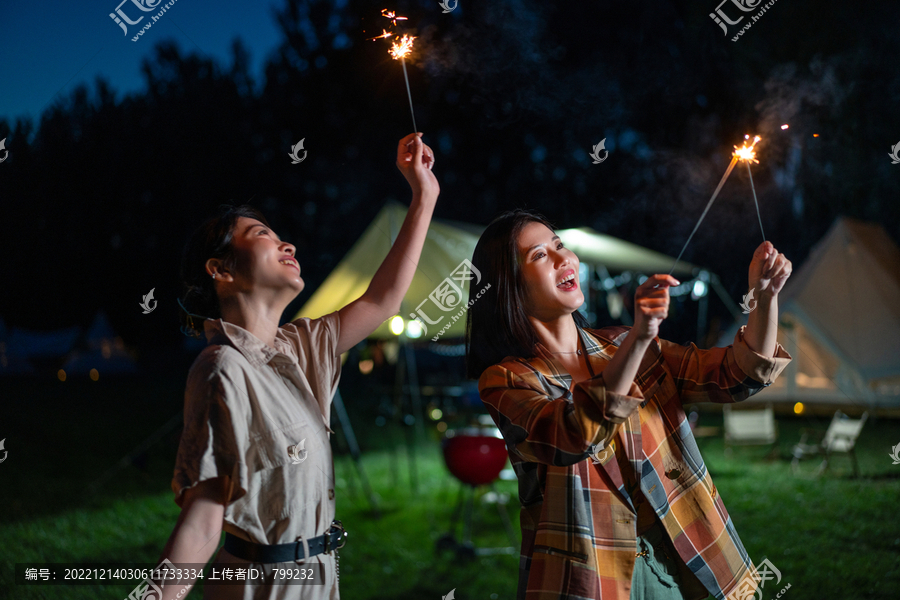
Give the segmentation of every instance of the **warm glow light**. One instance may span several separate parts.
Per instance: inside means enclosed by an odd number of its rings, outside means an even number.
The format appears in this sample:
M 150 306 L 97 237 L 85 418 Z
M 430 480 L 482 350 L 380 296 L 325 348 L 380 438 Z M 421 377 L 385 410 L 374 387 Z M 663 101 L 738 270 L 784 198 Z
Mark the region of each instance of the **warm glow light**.
M 793 410 L 795 414 L 802 414 L 804 410 L 804 406 L 802 402 L 798 402 L 794 404 Z
M 819 134 L 813 134 L 813 137 L 819 137 Z
M 57 375 L 59 380 L 63 382 L 66 380 L 66 373 L 63 369 L 59 369 Z
M 447 423 L 446 423 L 442 421 L 437 424 L 436 428 L 439 432 L 444 433 L 447 429 Z
M 750 146 L 745 142 L 741 148 L 735 147 L 735 152 L 732 154 L 739 160 L 744 160 L 748 162 L 752 161 L 757 163 L 759 162 L 755 158 L 754 145 L 761 139 L 759 136 L 755 136 Z M 745 135 L 745 139 L 749 139 L 749 135 Z
M 404 322 L 403 318 L 398 315 L 394 317 L 390 320 L 390 329 L 393 334 L 399 336 L 403 332 L 404 328 Z
M 360 360 L 359 365 L 359 369 L 362 374 L 366 375 L 372 372 L 374 365 L 374 361 L 371 359 L 367 359 L 363 360 Z
M 783 130 L 785 130 L 789 128 L 789 125 L 787 124 L 785 124 L 781 126 L 782 131 Z
M 404 58 L 411 52 L 415 37 L 404 34 L 399 41 L 393 42 L 389 53 L 395 60 Z
M 438 408 L 435 408 L 431 410 L 430 415 L 432 419 L 436 421 L 441 419 L 442 415 L 442 411 Z
M 97 381 L 99 378 L 99 374 L 97 370 L 98 369 L 91 369 L 90 372 L 90 377 L 93 381 Z

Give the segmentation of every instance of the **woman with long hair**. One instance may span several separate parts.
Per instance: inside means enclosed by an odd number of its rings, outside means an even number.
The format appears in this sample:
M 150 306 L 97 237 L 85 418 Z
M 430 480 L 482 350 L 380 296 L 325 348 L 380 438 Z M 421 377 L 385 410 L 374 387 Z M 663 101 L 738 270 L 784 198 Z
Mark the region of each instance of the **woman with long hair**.
M 295 246 L 281 239 L 269 226 L 264 216 L 250 206 L 233 207 L 201 224 L 186 245 L 182 266 L 188 327 L 199 332 L 196 312 L 209 343 L 190 368 L 185 395 L 185 420 L 172 485 L 181 513 L 160 559 L 180 568 L 203 568 L 216 549 L 223 529 L 226 540 L 205 580 L 205 598 L 226 599 L 339 599 L 337 549 L 345 543 L 343 526 L 335 517 L 334 470 L 329 440 L 331 403 L 340 377 L 340 357 L 397 312 L 415 273 L 440 187 L 433 173 L 434 154 L 416 132 L 399 141 L 396 164 L 413 190 L 411 205 L 394 244 L 363 295 L 339 310 L 317 319 L 300 318 L 279 326 L 282 313 L 304 288 L 299 264 L 314 257 L 297 257 Z M 187 572 L 178 585 L 164 586 L 163 598 L 182 598 L 195 573 Z
M 591 329 L 577 309 L 583 304 L 578 257 L 564 246 L 545 217 L 517 209 L 500 216 L 485 229 L 474 251 L 473 264 L 491 286 L 468 311 L 466 344 L 468 377 L 477 378 L 481 397 L 506 442 L 509 456 L 518 477 L 522 542 L 517 596 L 518 600 L 703 599 L 709 594 L 720 600 L 733 591 L 753 592 L 755 571 L 701 457 L 684 410 L 684 404 L 708 401 L 726 403 L 743 401 L 772 383 L 792 358 L 777 341 L 777 296 L 791 272 L 792 264 L 767 241 L 756 248 L 749 269 L 749 286 L 757 291 L 758 304 L 729 347 L 704 350 L 693 344 L 684 347 L 657 337 L 660 324 L 668 316 L 669 287 L 680 283 L 670 275 L 653 275 L 636 289 L 634 325 Z

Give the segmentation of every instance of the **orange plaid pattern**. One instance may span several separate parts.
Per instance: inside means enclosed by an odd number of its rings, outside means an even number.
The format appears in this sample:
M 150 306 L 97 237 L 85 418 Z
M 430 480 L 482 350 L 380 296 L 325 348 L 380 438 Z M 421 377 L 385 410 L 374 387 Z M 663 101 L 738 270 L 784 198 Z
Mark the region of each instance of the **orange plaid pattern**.
M 684 563 L 681 576 L 684 598 L 703 599 L 709 594 L 720 600 L 752 580 L 755 571 L 703 461 L 682 405 L 700 402 L 742 402 L 774 381 L 792 358 L 779 343 L 774 357 L 765 357 L 749 348 L 743 338 L 744 325 L 729 348 L 699 349 L 696 345 L 682 346 L 658 338 L 649 346 L 627 396 L 607 391 L 602 374 L 630 327 L 618 326 L 599 329 L 578 329 L 592 378 L 577 384 L 540 343 L 533 359 L 510 357 L 484 371 L 479 380 L 480 396 L 506 441 L 510 459 L 518 477 L 522 535 L 518 600 L 628 600 L 637 547 L 636 514 L 615 456 L 615 444 L 619 444 L 644 494 Z M 641 408 L 626 418 L 635 402 Z

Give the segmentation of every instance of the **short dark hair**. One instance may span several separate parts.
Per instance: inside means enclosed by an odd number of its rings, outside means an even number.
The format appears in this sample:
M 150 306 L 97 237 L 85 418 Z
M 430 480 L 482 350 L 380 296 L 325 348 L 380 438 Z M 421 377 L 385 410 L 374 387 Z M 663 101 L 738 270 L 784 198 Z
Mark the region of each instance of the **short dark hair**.
M 539 340 L 525 312 L 526 287 L 521 274 L 517 243 L 519 234 L 528 223 L 535 222 L 542 223 L 553 232 L 554 227 L 544 216 L 531 210 L 515 209 L 499 216 L 484 230 L 475 248 L 472 260 L 473 265 L 487 281 L 493 283 L 467 312 L 466 335 L 466 364 L 467 376 L 471 379 L 478 379 L 486 368 L 503 361 L 507 356 L 530 358 L 535 355 L 535 345 Z M 578 311 L 574 311 L 573 318 L 579 327 L 588 327 L 587 319 Z
M 248 204 L 236 205 L 220 204 L 215 215 L 205 220 L 192 234 L 184 247 L 180 271 L 180 276 L 184 289 L 181 301 L 185 309 L 202 318 L 221 319 L 221 310 L 213 279 L 206 270 L 205 265 L 210 258 L 222 259 L 225 269 L 233 270 L 235 266 L 233 241 L 235 225 L 240 217 L 255 219 L 270 227 L 266 219 L 259 210 Z M 190 314 L 180 311 L 183 326 L 182 331 L 189 335 L 198 336 L 203 333 L 203 324 L 192 319 Z

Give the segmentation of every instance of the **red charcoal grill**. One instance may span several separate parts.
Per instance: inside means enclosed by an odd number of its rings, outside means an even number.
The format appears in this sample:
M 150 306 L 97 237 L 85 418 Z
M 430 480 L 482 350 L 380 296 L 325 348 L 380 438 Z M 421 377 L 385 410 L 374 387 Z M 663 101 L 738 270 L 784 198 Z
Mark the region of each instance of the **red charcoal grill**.
M 439 538 L 436 544 L 438 550 L 454 550 L 460 557 L 473 558 L 477 555 L 504 553 L 514 554 L 519 543 L 505 508 L 505 503 L 500 501 L 494 485 L 508 460 L 506 445 L 499 430 L 494 426 L 488 427 L 474 427 L 448 431 L 442 442 L 443 456 L 448 469 L 454 477 L 461 482 L 460 494 L 451 519 L 450 531 Z M 481 548 L 476 550 L 471 540 L 473 510 L 472 506 L 476 487 L 488 485 L 498 500 L 497 505 L 501 518 L 512 545 L 505 548 Z M 463 542 L 458 542 L 454 534 L 460 515 L 464 510 L 464 525 Z

